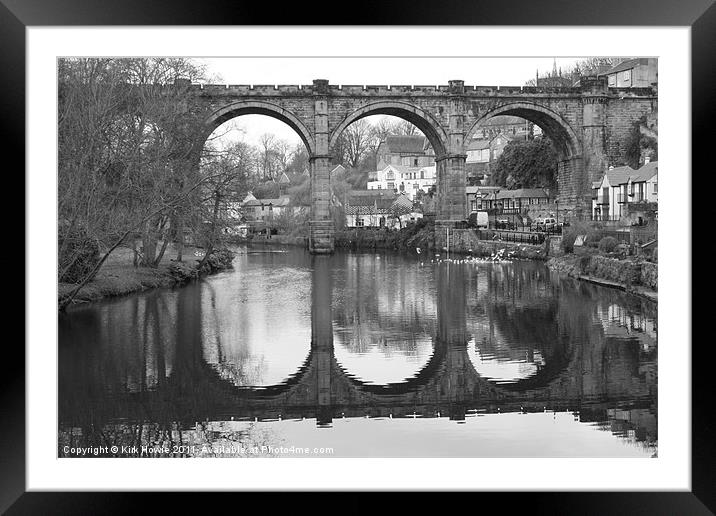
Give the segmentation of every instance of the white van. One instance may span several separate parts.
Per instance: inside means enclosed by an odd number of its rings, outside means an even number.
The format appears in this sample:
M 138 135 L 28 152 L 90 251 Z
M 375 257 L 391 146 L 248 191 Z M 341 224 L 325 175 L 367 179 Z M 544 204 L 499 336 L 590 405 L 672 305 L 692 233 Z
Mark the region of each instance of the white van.
M 535 224 L 538 230 L 547 231 L 553 231 L 557 229 L 558 225 L 556 219 L 552 217 L 548 217 L 541 219 L 537 219 Z
M 477 211 L 476 214 L 476 224 L 478 228 L 488 228 L 489 223 L 488 222 L 488 213 L 485 211 Z

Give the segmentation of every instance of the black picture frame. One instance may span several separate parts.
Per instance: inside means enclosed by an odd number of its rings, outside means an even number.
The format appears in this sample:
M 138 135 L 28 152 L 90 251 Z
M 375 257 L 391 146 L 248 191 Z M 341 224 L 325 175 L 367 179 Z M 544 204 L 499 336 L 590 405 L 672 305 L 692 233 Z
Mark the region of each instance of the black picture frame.
M 716 72 L 713 67 L 716 44 L 716 7 L 711 0 L 693 0 L 642 2 L 615 0 L 532 1 L 452 3 L 419 0 L 394 2 L 343 11 L 334 4 L 320 2 L 283 4 L 280 9 L 272 2 L 233 2 L 226 0 L 183 1 L 179 0 L 124 1 L 58 0 L 0 0 L 0 68 L 3 72 L 1 127 L 4 156 L 14 155 L 20 158 L 14 170 L 24 170 L 24 154 L 16 151 L 25 147 L 25 29 L 30 26 L 131 25 L 248 25 L 317 24 L 316 13 L 331 13 L 335 18 L 325 22 L 336 25 L 508 25 L 691 26 L 693 163 L 708 163 L 714 115 L 712 96 L 716 89 Z M 471 500 L 483 504 L 491 498 L 498 502 L 508 495 L 510 508 L 555 514 L 712 514 L 716 511 L 715 436 L 710 407 L 711 397 L 709 347 L 707 341 L 692 347 L 692 491 L 688 492 L 590 492 L 470 493 Z M 149 498 L 159 497 L 166 512 L 173 507 L 186 508 L 188 502 L 197 500 L 193 493 L 132 493 L 25 492 L 25 353 L 12 339 L 7 339 L 0 378 L 0 436 L 0 510 L 10 514 L 89 514 L 128 513 L 147 505 Z M 353 512 L 372 510 L 373 502 L 358 493 L 346 493 L 339 504 Z M 206 507 L 225 502 L 228 495 L 212 493 Z M 420 507 L 426 502 L 420 493 L 403 502 Z M 291 493 L 291 503 L 305 501 L 304 494 Z M 669 343 L 687 348 L 692 343 Z M 25 191 L 24 180 L 19 188 Z

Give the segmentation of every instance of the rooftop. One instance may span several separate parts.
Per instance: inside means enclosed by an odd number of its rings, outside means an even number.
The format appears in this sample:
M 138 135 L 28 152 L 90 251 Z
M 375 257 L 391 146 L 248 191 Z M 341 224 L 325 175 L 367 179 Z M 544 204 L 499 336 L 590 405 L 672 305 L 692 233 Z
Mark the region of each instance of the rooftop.
M 243 201 L 244 206 L 259 206 L 263 205 L 265 206 L 270 205 L 280 207 L 288 206 L 290 201 L 289 196 L 283 196 L 279 198 L 257 199 L 255 198 Z
M 423 135 L 400 136 L 396 135 L 388 135 L 380 145 L 383 147 L 382 153 L 392 153 L 415 154 L 421 155 L 425 153 L 424 150 L 426 139 Z
M 535 188 L 529 189 L 501 190 L 496 194 L 496 199 L 517 198 L 542 198 L 549 197 L 549 189 Z
M 611 187 L 627 183 L 630 182 L 641 182 L 649 180 L 658 173 L 658 161 L 653 161 L 644 165 L 637 170 L 635 170 L 628 166 L 624 166 L 616 167 L 606 172 L 606 176 Z M 603 179 L 597 183 L 597 189 L 601 184 Z
M 633 68 L 639 65 L 648 65 L 649 63 L 648 58 L 634 58 L 636 59 L 631 59 L 621 62 L 605 72 L 598 75 L 608 75 L 622 71 L 628 70 Z

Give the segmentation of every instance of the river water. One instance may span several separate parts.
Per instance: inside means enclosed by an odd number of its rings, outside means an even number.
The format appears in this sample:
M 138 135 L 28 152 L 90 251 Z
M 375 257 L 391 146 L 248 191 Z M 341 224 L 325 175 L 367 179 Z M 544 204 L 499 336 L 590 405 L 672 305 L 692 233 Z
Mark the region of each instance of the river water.
M 449 261 L 417 255 L 338 252 L 331 256 L 312 256 L 303 250 L 239 247 L 233 269 L 176 289 L 161 289 L 72 309 L 59 319 L 59 423 L 58 456 L 245 457 L 653 457 L 657 451 L 657 306 L 623 292 L 555 276 L 542 263 Z

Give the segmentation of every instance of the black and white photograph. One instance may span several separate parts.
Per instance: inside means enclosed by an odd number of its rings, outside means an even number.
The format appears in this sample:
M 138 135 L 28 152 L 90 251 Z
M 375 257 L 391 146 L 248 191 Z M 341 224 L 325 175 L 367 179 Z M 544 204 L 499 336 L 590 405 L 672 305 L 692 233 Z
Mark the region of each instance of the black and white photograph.
M 469 63 L 491 79 L 487 86 L 459 79 L 472 72 L 457 65 L 449 76 L 433 73 L 427 86 L 413 83 L 409 65 L 401 74 L 407 85 L 341 84 L 328 68 L 309 84 L 256 84 L 250 60 L 225 58 L 58 58 L 58 457 L 225 457 L 658 457 L 658 58 L 645 56 L 572 57 L 486 58 Z M 370 78 L 370 59 L 353 64 Z
M 691 396 L 704 393 L 691 387 L 691 147 L 689 29 L 681 27 L 140 27 L 45 27 L 29 29 L 27 74 L 28 306 L 26 361 L 25 488 L 29 491 L 356 491 L 690 491 L 692 475 Z

